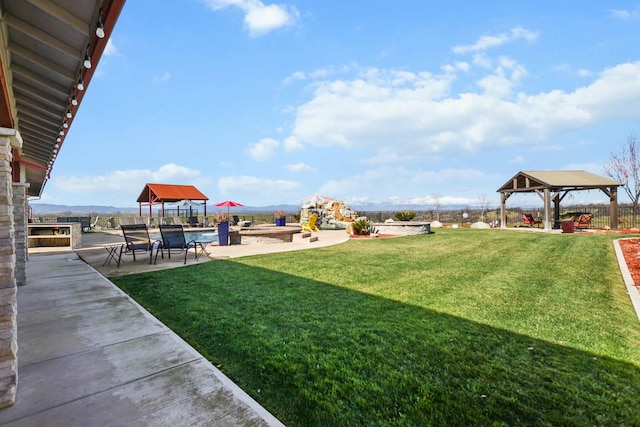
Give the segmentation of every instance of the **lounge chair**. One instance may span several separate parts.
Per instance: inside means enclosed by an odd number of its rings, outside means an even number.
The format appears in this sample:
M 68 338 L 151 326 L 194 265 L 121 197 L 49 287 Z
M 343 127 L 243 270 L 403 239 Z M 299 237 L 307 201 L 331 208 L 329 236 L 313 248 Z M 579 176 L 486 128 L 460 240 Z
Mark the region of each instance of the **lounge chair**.
M 199 221 L 197 216 L 192 216 L 188 217 L 188 226 L 193 227 L 199 227 L 200 225 Z
M 301 221 L 301 227 L 302 231 L 319 231 L 319 229 L 316 224 L 318 216 L 318 213 L 314 213 L 309 216 L 308 220 L 304 221 Z
M 82 228 L 83 226 L 83 231 L 86 232 L 94 231 L 99 219 L 99 218 L 97 215 L 95 219 L 92 223 L 90 220 L 90 218 L 89 217 L 89 222 L 86 226 L 83 222 Z
M 156 241 L 151 241 L 146 224 L 132 224 L 128 225 L 121 225 L 121 229 L 125 240 L 125 244 L 121 246 L 118 256 L 117 265 L 119 268 L 123 254 L 132 254 L 135 262 L 136 259 L 136 253 L 149 253 L 149 264 L 151 264 L 153 260 L 153 249 L 160 247 L 160 242 Z
M 539 227 L 542 222 L 543 221 L 534 219 L 533 214 L 522 214 L 523 220 L 525 225 Z
M 574 227 L 575 229 L 584 230 L 589 228 L 589 226 L 590 222 L 593 217 L 593 215 L 588 213 L 583 213 L 578 216 L 577 217 L 574 222 Z
M 194 258 L 197 260 L 201 254 L 205 252 L 204 247 L 209 242 L 201 242 L 194 240 L 187 241 L 185 235 L 183 225 L 160 225 L 161 241 L 159 248 L 162 258 L 164 258 L 164 250 L 166 249 L 168 253 L 168 258 L 171 259 L 171 250 L 178 250 L 178 254 L 184 251 L 184 265 L 187 261 L 188 250 L 192 248 L 194 249 Z M 156 251 L 156 261 L 157 259 L 158 251 Z

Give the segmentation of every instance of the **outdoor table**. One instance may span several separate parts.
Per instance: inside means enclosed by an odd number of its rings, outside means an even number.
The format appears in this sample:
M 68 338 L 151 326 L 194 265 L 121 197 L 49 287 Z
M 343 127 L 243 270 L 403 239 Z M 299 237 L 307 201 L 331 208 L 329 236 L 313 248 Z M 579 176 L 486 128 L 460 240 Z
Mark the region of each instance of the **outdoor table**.
M 202 241 L 194 241 L 193 244 L 194 242 L 195 259 L 198 260 L 201 255 L 206 253 L 206 247 L 214 242 L 213 240 L 204 240 Z
M 107 252 L 107 257 L 103 264 L 103 266 L 107 265 L 108 264 L 112 261 L 117 264 L 118 263 L 118 259 L 119 253 L 121 249 L 124 245 L 124 243 L 119 243 L 115 244 L 110 244 L 104 245 L 104 247 Z M 120 261 L 124 263 L 124 260 Z

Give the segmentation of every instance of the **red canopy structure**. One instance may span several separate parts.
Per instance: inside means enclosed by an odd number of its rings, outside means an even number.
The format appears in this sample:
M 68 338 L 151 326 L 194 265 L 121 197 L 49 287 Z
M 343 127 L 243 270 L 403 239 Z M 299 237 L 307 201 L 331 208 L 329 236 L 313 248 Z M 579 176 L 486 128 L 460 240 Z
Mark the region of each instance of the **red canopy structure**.
M 206 203 L 209 199 L 195 187 L 190 185 L 159 184 L 147 183 L 137 200 L 139 204 L 139 213 L 142 217 L 142 206 L 149 206 L 149 216 L 152 216 L 152 207 L 156 204 L 162 205 L 162 211 L 161 216 L 165 217 L 165 203 L 173 203 L 185 200 L 202 201 L 204 206 L 204 215 L 206 215 Z

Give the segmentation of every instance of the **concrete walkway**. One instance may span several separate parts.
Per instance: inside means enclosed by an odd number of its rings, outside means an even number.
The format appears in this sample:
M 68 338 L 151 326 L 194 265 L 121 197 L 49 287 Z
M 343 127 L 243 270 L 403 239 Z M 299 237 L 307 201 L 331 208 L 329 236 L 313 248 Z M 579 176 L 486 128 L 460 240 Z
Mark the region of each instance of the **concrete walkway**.
M 139 306 L 73 252 L 31 256 L 28 265 L 28 284 L 18 290 L 19 379 L 16 405 L 0 410 L 0 425 L 15 426 L 283 426 L 280 422 L 240 389 L 204 358 L 164 325 Z

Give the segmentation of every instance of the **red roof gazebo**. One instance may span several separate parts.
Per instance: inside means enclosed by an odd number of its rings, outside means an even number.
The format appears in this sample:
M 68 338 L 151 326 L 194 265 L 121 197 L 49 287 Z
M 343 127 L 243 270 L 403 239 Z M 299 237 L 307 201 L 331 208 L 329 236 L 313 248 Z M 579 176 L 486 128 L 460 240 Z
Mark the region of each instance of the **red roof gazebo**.
M 152 216 L 152 209 L 153 205 L 162 205 L 162 217 L 165 217 L 165 203 L 174 203 L 182 200 L 203 201 L 204 207 L 204 215 L 206 215 L 206 203 L 209 199 L 194 186 L 190 185 L 158 184 L 147 183 L 137 200 L 139 204 L 139 215 L 142 216 L 142 206 L 149 206 L 149 216 Z

